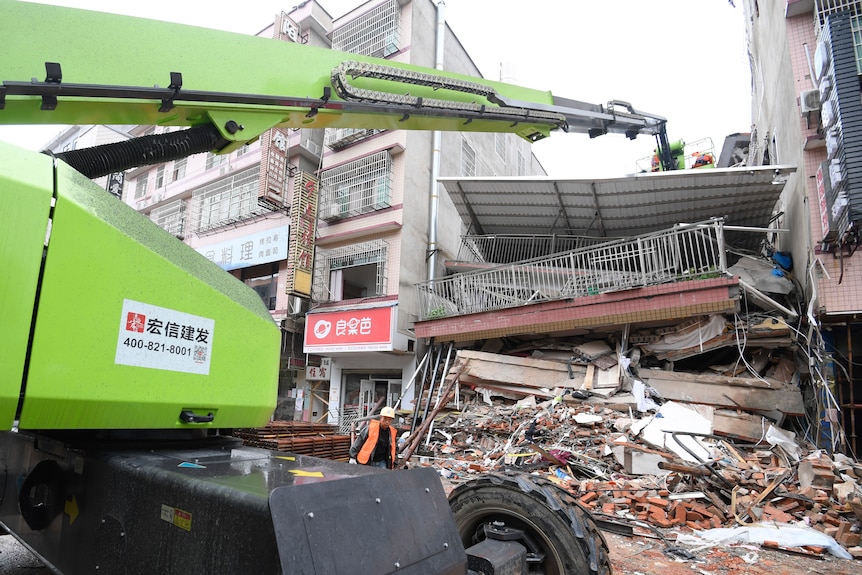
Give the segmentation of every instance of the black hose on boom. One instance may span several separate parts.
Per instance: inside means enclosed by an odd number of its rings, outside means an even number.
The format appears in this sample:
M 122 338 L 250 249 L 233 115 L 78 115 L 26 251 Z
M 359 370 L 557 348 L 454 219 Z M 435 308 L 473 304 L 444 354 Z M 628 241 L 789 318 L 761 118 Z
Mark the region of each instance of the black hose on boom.
M 139 137 L 125 141 L 54 154 L 54 157 L 65 162 L 88 178 L 92 179 L 146 165 L 151 165 L 187 157 L 194 154 L 218 150 L 228 144 L 214 125 L 209 124 L 180 131 Z

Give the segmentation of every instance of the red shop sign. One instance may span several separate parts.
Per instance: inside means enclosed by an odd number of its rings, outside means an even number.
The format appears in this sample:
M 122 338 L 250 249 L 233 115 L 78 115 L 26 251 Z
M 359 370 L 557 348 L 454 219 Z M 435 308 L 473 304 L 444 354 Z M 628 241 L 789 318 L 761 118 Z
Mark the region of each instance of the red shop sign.
M 388 351 L 393 349 L 393 317 L 394 307 L 382 307 L 380 308 L 369 308 L 307 315 L 304 340 L 304 352 L 309 353 L 348 351 Z

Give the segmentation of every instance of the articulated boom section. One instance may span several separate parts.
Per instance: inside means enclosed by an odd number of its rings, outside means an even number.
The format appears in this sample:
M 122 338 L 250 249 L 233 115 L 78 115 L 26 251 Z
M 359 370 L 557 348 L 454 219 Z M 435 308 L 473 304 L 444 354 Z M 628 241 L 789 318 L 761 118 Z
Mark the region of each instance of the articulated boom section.
M 78 124 L 214 125 L 222 136 L 216 150 L 229 151 L 255 138 L 272 127 L 312 128 L 335 127 L 502 132 L 515 133 L 531 141 L 546 137 L 552 130 L 573 131 L 595 136 L 610 132 L 624 134 L 631 138 L 641 134 L 653 135 L 664 129 L 665 118 L 636 111 L 629 104 L 612 101 L 607 107 L 555 97 L 548 92 L 389 61 L 291 43 L 148 20 L 48 6 L 15 2 L 5 7 L 0 32 L 9 51 L 0 62 L 0 124 Z M 99 29 L 100 34 L 81 36 L 80 29 Z M 140 38 L 142 46 L 130 45 L 128 38 Z M 45 71 L 45 82 L 30 80 Z M 34 42 L 33 31 L 38 30 L 38 42 Z

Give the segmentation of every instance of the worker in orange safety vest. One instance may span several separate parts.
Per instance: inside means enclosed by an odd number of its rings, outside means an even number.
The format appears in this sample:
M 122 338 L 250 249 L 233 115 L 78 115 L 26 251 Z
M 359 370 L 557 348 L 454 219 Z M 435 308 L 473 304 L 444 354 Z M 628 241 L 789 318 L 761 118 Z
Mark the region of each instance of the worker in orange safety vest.
M 702 154 L 698 152 L 693 153 L 695 154 L 691 154 L 696 158 L 693 164 L 693 168 L 703 167 L 714 163 L 714 159 L 713 155 L 707 152 Z
M 360 434 L 349 450 L 350 462 L 379 467 L 393 469 L 396 461 L 396 439 L 397 431 L 391 423 L 395 416 L 395 410 L 391 407 L 385 407 L 381 410 L 379 420 L 371 420 L 368 425 Z

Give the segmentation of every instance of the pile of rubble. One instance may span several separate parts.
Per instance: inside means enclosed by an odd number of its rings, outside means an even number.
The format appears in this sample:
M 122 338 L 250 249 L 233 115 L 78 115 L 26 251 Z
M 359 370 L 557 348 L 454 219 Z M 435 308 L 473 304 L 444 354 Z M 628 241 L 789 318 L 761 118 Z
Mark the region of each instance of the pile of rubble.
M 830 456 L 780 426 L 804 415 L 803 397 L 794 381 L 794 363 L 779 345 L 770 353 L 771 342 L 745 358 L 745 365 L 712 366 L 698 373 L 644 368 L 634 370 L 621 354 L 602 341 L 592 341 L 571 347 L 545 348 L 518 356 L 462 349 L 438 391 L 422 395 L 417 402 L 436 406 L 425 425 L 416 426 L 402 444 L 410 466 L 434 466 L 450 487 L 484 473 L 513 469 L 544 475 L 572 493 L 598 518 L 658 529 L 708 530 L 746 526 L 797 524 L 830 536 L 853 557 L 862 560 L 862 465 L 840 454 Z M 783 338 L 786 324 L 769 322 L 761 328 L 764 341 Z M 817 556 L 825 551 L 824 545 L 794 546 L 795 552 Z M 710 340 L 700 329 L 698 349 Z M 685 347 L 674 343 L 677 359 Z M 726 337 L 726 327 L 721 325 L 717 337 Z M 782 542 L 766 541 L 763 545 L 782 546 Z

